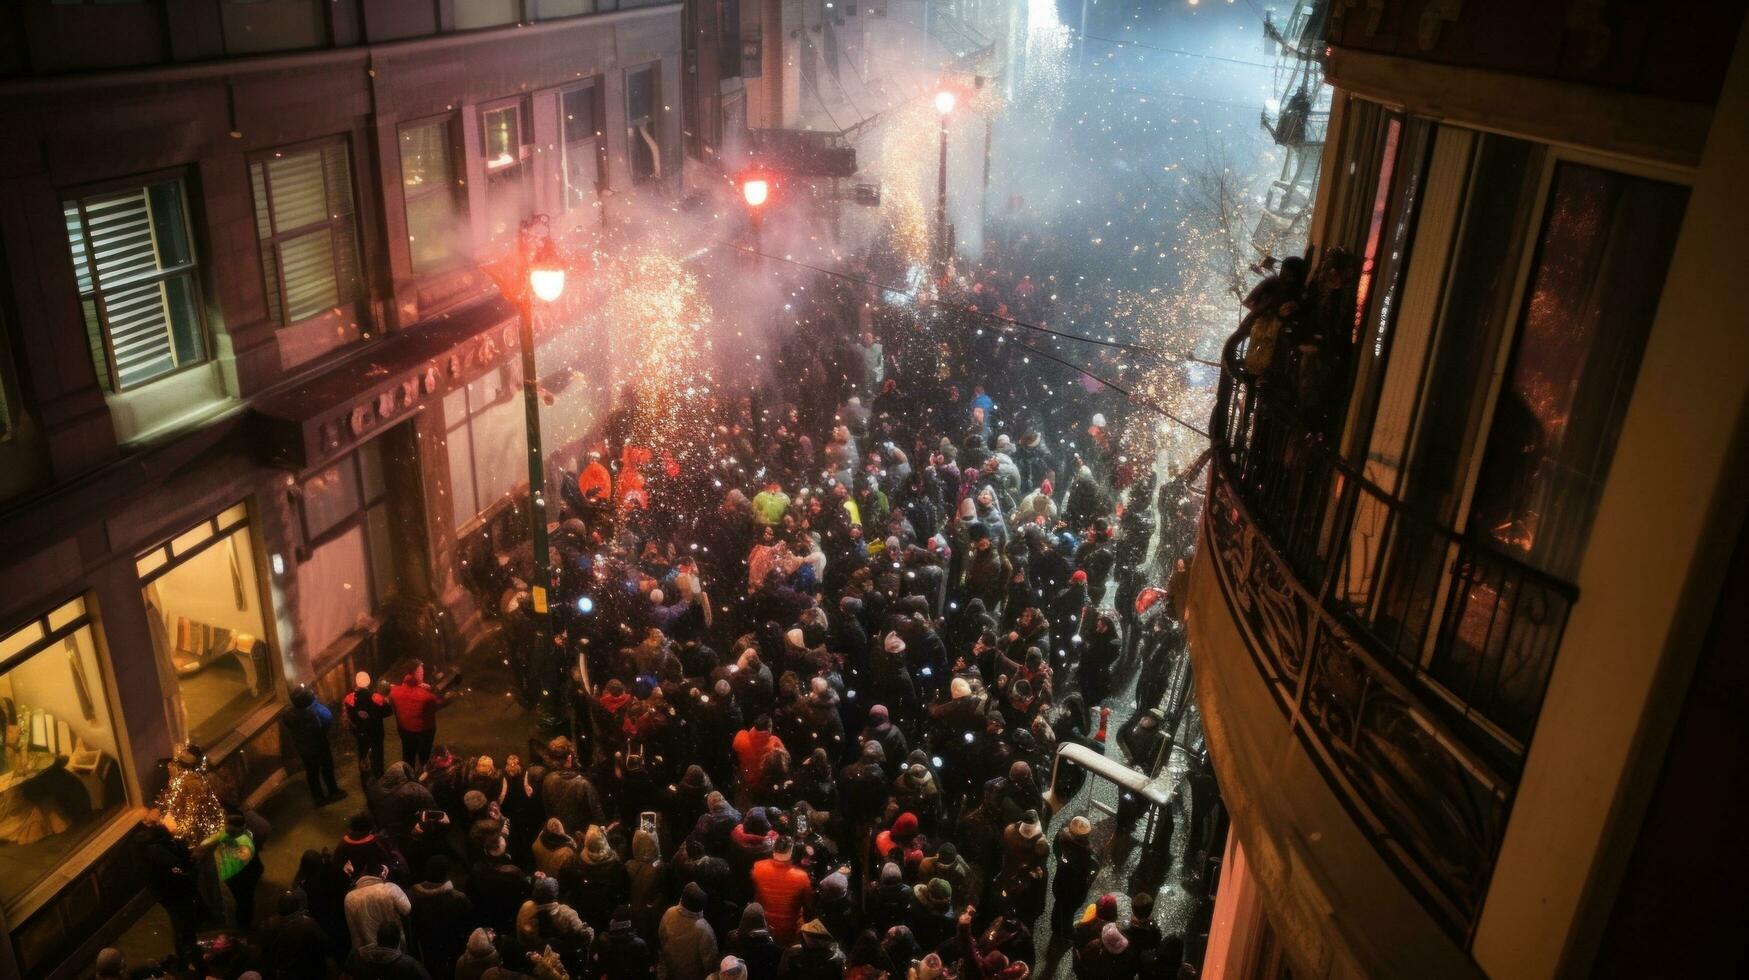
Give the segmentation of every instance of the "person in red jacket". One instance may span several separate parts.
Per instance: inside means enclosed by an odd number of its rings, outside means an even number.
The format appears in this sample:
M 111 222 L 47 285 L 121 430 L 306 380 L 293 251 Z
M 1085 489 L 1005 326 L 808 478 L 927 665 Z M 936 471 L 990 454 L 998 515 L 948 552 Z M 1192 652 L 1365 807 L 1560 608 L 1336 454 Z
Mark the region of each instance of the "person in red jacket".
M 402 759 L 416 772 L 420 771 L 431 755 L 436 733 L 436 711 L 446 703 L 423 679 L 423 666 L 416 666 L 414 670 L 405 675 L 402 682 L 390 690 L 389 699 L 395 713 L 402 749 Z
M 801 925 L 808 917 L 812 905 L 813 891 L 810 876 L 793 862 L 795 844 L 793 839 L 786 836 L 776 840 L 771 857 L 756 863 L 751 873 L 756 899 L 764 908 L 768 927 L 774 939 L 785 947 L 797 942 Z
M 765 758 L 770 753 L 784 748 L 784 743 L 772 732 L 772 720 L 769 715 L 761 714 L 754 721 L 752 727 L 738 732 L 731 745 L 737 757 L 743 787 L 750 792 L 757 786 Z

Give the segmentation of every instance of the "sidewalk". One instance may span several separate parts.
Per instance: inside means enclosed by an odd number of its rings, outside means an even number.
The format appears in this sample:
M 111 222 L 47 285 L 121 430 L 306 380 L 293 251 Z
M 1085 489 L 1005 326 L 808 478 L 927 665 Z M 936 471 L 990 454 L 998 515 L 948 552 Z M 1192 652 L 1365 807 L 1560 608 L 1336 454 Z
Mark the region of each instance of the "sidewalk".
M 366 809 L 365 796 L 359 781 L 353 739 L 342 731 L 333 738 L 336 772 L 347 798 L 316 809 L 301 773 L 288 778 L 257 811 L 272 824 L 273 832 L 260 846 L 265 872 L 257 893 L 256 915 L 258 922 L 274 914 L 279 894 L 291 886 L 304 851 L 332 848 L 342 837 L 349 817 Z M 458 696 L 438 714 L 438 744 L 451 746 L 460 755 L 490 754 L 501 764 L 508 753 L 526 754 L 527 739 L 535 730 L 535 716 L 521 707 L 508 692 L 513 687 L 507 663 L 492 658 L 493 644 L 477 645 L 463 661 Z M 171 953 L 171 923 L 161 907 L 154 904 L 114 942 L 132 964 L 161 958 Z M 390 764 L 400 758 L 399 739 L 390 723 L 385 758 Z

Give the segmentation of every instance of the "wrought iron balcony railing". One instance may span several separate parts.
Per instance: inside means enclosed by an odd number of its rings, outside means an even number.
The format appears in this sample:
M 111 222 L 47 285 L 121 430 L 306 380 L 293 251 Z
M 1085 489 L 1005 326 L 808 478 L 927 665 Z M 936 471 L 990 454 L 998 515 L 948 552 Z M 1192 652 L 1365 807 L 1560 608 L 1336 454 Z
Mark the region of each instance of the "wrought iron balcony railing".
M 1235 618 L 1249 634 L 1252 657 L 1287 719 L 1357 823 L 1398 875 L 1455 936 L 1467 937 L 1480 911 L 1528 742 L 1575 589 L 1416 513 L 1355 470 L 1286 404 L 1288 385 L 1247 375 L 1235 340 L 1228 343 L 1211 426 L 1213 456 L 1204 526 L 1209 555 Z

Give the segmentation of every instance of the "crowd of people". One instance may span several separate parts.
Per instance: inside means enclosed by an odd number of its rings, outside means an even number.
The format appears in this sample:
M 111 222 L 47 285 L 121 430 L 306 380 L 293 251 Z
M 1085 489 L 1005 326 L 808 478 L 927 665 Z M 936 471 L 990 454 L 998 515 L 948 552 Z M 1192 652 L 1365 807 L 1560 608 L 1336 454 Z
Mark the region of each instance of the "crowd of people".
M 1185 484 L 1126 457 L 1110 424 L 1120 406 L 1109 393 L 1022 363 L 987 316 L 1043 316 L 1050 286 L 989 271 L 942 284 L 941 305 L 893 311 L 860 287 L 823 279 L 769 385 L 702 405 L 691 433 L 649 432 L 648 393 L 629 392 L 590 450 L 558 476 L 562 509 L 551 537 L 548 631 L 537 629 L 532 552 L 472 563 L 474 587 L 504 619 L 525 700 L 555 724 L 501 760 L 435 738 L 443 700 L 416 670 L 386 690 L 364 675 L 339 705 L 295 694 L 287 725 L 319 804 L 344 797 L 323 760 L 335 725 L 355 738 L 365 805 L 330 849 L 305 853 L 294 883 L 256 924 L 237 895 L 237 930 L 197 946 L 189 911 L 198 854 L 150 820 L 137 837 L 153 892 L 177 924 L 178 956 L 212 976 L 399 978 L 550 978 L 1023 980 L 1053 951 L 1086 980 L 1189 976 L 1183 939 L 1156 926 L 1151 886 L 1092 892 L 1113 842 L 1128 838 L 1142 807 L 1130 796 L 1108 830 L 1047 800 L 1055 749 L 1076 742 L 1156 775 L 1173 745 L 1163 683 L 1182 630 L 1173 560 L 1189 548 L 1194 510 Z M 1187 861 L 1210 847 L 1213 792 L 1184 799 Z M 1106 729 L 1121 666 L 1143 663 L 1130 723 Z M 400 731 L 401 759 L 384 765 L 387 725 Z

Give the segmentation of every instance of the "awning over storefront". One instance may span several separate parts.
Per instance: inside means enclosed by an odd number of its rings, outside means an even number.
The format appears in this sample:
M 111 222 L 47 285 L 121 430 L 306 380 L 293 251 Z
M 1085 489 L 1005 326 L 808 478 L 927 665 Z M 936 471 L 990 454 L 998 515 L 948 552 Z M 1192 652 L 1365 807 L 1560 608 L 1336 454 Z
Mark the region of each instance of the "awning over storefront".
M 476 378 L 518 347 L 517 311 L 511 304 L 496 296 L 376 342 L 308 377 L 301 377 L 257 397 L 250 406 L 263 455 L 272 462 L 299 471 L 319 466 L 442 398 L 449 391 Z

